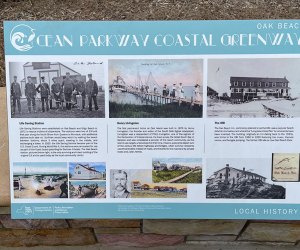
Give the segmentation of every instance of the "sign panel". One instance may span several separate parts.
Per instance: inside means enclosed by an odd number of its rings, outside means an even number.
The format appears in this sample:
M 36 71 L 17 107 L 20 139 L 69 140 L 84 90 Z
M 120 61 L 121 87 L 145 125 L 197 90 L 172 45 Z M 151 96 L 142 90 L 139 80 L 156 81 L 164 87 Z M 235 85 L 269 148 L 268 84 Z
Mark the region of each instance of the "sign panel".
M 253 21 L 159 21 L 153 22 L 49 21 L 4 21 L 7 95 L 8 99 L 12 217 L 18 219 L 41 218 L 141 218 L 282 219 L 300 219 L 299 175 L 300 89 L 300 45 L 299 20 L 257 20 Z

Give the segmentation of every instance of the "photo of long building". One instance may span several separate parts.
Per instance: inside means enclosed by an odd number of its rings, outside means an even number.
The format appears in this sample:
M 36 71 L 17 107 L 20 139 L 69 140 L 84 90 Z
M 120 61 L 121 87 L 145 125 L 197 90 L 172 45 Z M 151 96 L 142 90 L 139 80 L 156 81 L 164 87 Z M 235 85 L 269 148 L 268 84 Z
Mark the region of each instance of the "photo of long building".
M 230 87 L 231 93 L 230 98 L 231 102 L 242 102 L 254 100 L 266 99 L 270 97 L 279 98 L 290 98 L 289 92 L 290 88 L 289 86 L 289 81 L 285 78 L 273 78 L 251 77 L 230 77 Z
M 212 59 L 208 60 L 207 112 L 207 117 L 242 118 L 261 118 L 274 117 L 287 118 L 300 117 L 300 78 L 298 74 L 300 62 L 300 58 L 237 58 L 233 59 Z

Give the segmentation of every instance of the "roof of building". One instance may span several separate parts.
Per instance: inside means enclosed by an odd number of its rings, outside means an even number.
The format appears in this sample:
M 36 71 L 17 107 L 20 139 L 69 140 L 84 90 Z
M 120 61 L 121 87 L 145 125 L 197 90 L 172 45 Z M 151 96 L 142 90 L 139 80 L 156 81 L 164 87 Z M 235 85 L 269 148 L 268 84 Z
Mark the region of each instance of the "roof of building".
M 266 177 L 260 175 L 255 173 L 251 172 L 245 170 L 245 171 L 243 170 L 231 167 L 225 167 L 221 169 L 214 172 L 215 175 L 219 172 L 226 168 L 234 169 L 234 170 L 245 173 L 246 174 L 258 176 L 263 178 L 266 179 Z
M 95 168 L 91 167 L 89 167 L 89 165 L 76 164 L 90 171 L 97 172 L 97 173 L 101 173 L 101 172 L 96 170 Z
M 257 81 L 266 82 L 273 81 L 280 82 L 284 82 L 288 83 L 289 81 L 285 78 L 287 77 L 281 78 L 276 78 L 260 77 L 246 77 L 232 76 L 231 78 L 230 76 L 230 81 Z
M 207 87 L 208 91 L 213 91 L 211 92 L 219 93 L 217 91 L 212 88 L 208 86 Z

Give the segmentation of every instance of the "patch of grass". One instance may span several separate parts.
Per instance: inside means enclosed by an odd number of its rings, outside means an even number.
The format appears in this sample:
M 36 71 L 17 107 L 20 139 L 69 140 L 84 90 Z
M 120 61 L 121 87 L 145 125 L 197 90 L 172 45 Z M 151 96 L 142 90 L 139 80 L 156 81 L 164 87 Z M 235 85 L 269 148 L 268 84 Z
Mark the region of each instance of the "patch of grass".
M 181 192 L 169 192 L 155 191 L 151 190 L 147 191 L 140 190 L 136 190 L 131 192 L 131 198 L 185 198 L 187 197 L 187 193 Z
M 153 169 L 152 174 L 152 178 L 154 183 L 157 183 L 170 180 L 177 177 L 182 175 L 190 171 L 188 170 L 170 170 L 154 171 Z
M 176 183 L 202 183 L 202 171 L 198 171 L 200 172 L 191 173 L 185 177 L 177 181 Z
M 178 104 L 168 104 L 155 106 L 153 105 L 144 105 L 124 104 L 120 104 L 113 102 L 109 102 L 109 108 L 110 118 L 184 118 L 191 117 L 198 118 L 202 117 L 202 105 L 191 108 L 187 105 L 183 104 L 179 106 Z

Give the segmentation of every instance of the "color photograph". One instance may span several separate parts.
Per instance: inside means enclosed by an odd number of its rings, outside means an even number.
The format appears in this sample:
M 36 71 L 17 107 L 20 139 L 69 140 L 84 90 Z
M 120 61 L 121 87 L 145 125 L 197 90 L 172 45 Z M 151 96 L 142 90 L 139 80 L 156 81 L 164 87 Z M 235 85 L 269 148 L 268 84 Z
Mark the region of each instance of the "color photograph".
M 72 180 L 105 180 L 106 178 L 106 164 L 103 162 L 70 162 L 69 165 L 69 179 Z
M 9 64 L 10 90 L 11 112 L 11 118 L 101 118 L 105 117 L 105 106 L 104 75 L 103 62 L 11 62 Z
M 280 117 L 287 118 L 300 117 L 300 77 L 298 73 L 300 63 L 300 59 L 296 58 L 252 58 L 250 59 L 212 59 L 208 60 L 207 114 L 208 117 L 241 118 L 257 118 Z
M 271 179 L 271 168 L 270 159 L 263 158 L 259 159 L 248 159 L 244 158 L 236 159 L 219 159 L 207 159 L 206 163 L 207 165 L 207 176 L 209 176 L 206 181 L 206 198 L 211 199 L 285 199 L 286 195 L 286 190 L 284 186 L 279 183 L 274 183 Z
M 71 181 L 69 182 L 70 190 L 70 198 L 97 198 L 106 198 L 106 181 Z
M 111 198 L 187 198 L 187 184 L 160 183 L 153 183 L 152 178 L 152 173 L 151 169 L 128 169 L 124 170 L 111 170 Z
M 202 183 L 202 158 L 152 158 L 152 177 L 154 183 Z
M 17 198 L 68 198 L 68 186 L 67 163 L 41 162 L 42 163 L 34 162 L 25 162 L 23 163 L 13 163 L 13 179 L 14 197 Z
M 175 117 L 179 118 L 190 117 L 194 117 L 198 118 L 202 117 L 203 99 L 203 64 L 202 60 L 186 59 L 153 59 L 123 60 L 109 60 L 109 118 L 171 118 Z

